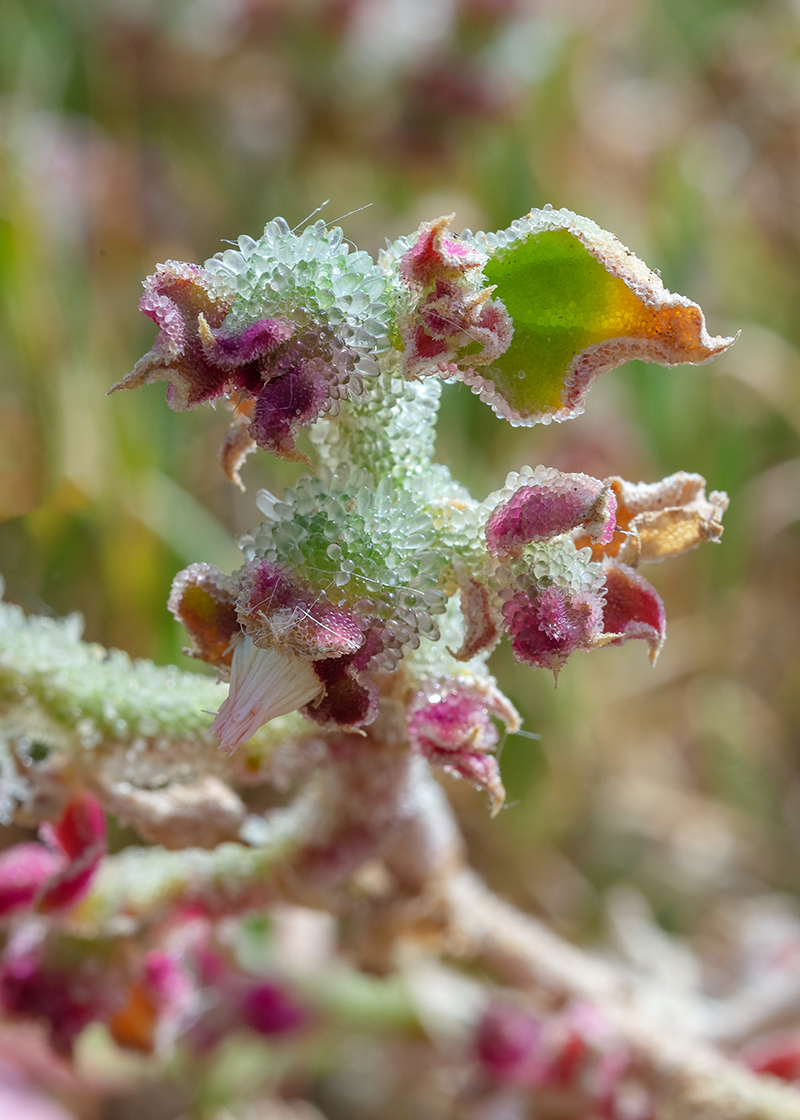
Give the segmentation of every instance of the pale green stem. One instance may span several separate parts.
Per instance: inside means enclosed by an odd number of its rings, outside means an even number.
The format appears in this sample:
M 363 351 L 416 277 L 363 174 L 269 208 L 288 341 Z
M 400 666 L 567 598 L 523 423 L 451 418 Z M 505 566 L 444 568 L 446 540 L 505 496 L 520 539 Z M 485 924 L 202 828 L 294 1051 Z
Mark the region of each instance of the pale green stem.
M 334 472 L 342 464 L 371 471 L 376 482 L 385 477 L 392 477 L 398 485 L 412 489 L 423 489 L 444 469 L 432 465 L 435 440 L 435 426 L 441 395 L 441 381 L 432 376 L 422 381 L 406 381 L 395 371 L 387 370 L 369 385 L 369 397 L 364 401 L 343 403 L 339 415 L 320 420 L 311 431 L 311 437 L 318 450 L 321 462 Z
M 84 766 L 94 752 L 148 746 L 167 753 L 175 745 L 191 743 L 204 769 L 225 767 L 225 763 L 208 731 L 215 713 L 227 694 L 227 686 L 208 676 L 133 660 L 121 652 L 81 641 L 82 620 L 76 615 L 60 621 L 38 616 L 26 617 L 17 606 L 0 602 L 0 733 L 16 743 L 27 740 L 27 751 L 34 745 L 41 753 L 66 752 Z M 266 725 L 248 746 L 247 764 L 257 774 L 259 761 L 282 741 L 309 729 L 295 713 Z

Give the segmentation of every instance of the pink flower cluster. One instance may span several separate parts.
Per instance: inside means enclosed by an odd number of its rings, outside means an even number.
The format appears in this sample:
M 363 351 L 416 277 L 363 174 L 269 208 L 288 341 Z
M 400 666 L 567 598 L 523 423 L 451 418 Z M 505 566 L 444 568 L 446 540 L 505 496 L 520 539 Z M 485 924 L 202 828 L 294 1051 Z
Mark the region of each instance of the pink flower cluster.
M 188 1032 L 187 1041 L 198 1050 L 208 1050 L 236 1030 L 249 1029 L 274 1040 L 294 1035 L 311 1025 L 313 1017 L 310 1009 L 300 1002 L 284 983 L 274 978 L 254 976 L 234 967 L 228 959 L 208 944 L 202 951 L 196 953 L 192 966 L 203 995 L 203 1008 Z
M 215 941 L 213 927 L 199 914 L 188 911 L 174 916 L 163 938 L 163 947 L 146 952 L 125 993 L 125 1001 L 116 1011 L 109 1024 L 112 1033 L 118 1043 L 129 1048 L 167 1050 L 179 1035 L 193 1048 L 205 1052 L 236 1030 L 248 1029 L 273 1038 L 289 1036 L 308 1026 L 312 1019 L 310 1010 L 300 1002 L 283 982 L 271 977 L 255 975 L 242 970 Z
M 246 973 L 213 943 L 211 926 L 203 919 L 189 912 L 172 916 L 157 948 L 115 947 L 99 958 L 93 941 L 76 939 L 71 943 L 49 935 L 37 923 L 22 923 L 12 934 L 0 960 L 0 1008 L 11 1017 L 45 1023 L 53 1047 L 58 1053 L 69 1055 L 80 1032 L 91 1022 L 104 1022 L 115 1041 L 123 1048 L 147 1052 L 167 1052 L 180 1035 L 195 1049 L 207 1050 L 235 1030 L 247 1029 L 272 1037 L 290 1036 L 312 1022 L 311 1011 L 278 979 Z
M 223 332 L 223 324 L 231 306 L 231 301 L 212 293 L 205 270 L 196 265 L 170 261 L 160 267 L 144 282 L 145 292 L 140 301 L 140 310 L 155 322 L 160 329 L 154 348 L 140 363 L 140 374 L 160 370 L 169 382 L 168 399 L 171 407 L 181 411 L 234 391 L 254 395 L 261 385 L 260 367 L 264 360 L 274 355 L 280 345 L 294 334 L 294 326 L 273 320 L 264 320 L 251 325 L 237 338 Z
M 90 945 L 83 954 L 65 955 L 53 953 L 42 930 L 29 924 L 24 924 L 13 933 L 5 947 L 0 962 L 0 1008 L 10 1017 L 43 1022 L 47 1027 L 51 1046 L 57 1053 L 70 1056 L 75 1038 L 90 1022 L 100 1019 L 107 1020 L 113 1012 L 116 999 L 116 986 L 100 960 L 93 959 Z
M 631 565 L 620 562 L 620 537 L 637 537 L 637 527 L 615 479 L 600 480 L 581 474 L 564 474 L 552 469 L 539 468 L 520 477 L 510 493 L 506 490 L 488 516 L 484 530 L 487 550 L 498 566 L 480 578 L 471 577 L 462 584 L 462 609 L 465 621 L 465 639 L 457 657 L 464 661 L 495 645 L 503 631 L 508 635 L 517 661 L 558 672 L 572 652 L 639 638 L 649 642 L 652 657 L 656 657 L 665 639 L 666 622 L 663 604 L 656 590 Z M 536 560 L 525 549 L 561 537 L 566 538 L 568 571 L 558 583 L 537 573 Z M 602 562 L 602 587 L 581 586 L 587 561 L 578 555 L 585 544 L 592 548 L 592 560 Z M 649 506 L 658 510 L 658 491 L 654 487 Z M 630 526 L 622 535 L 618 522 Z
M 354 610 L 332 605 L 323 592 L 310 587 L 272 563 L 257 559 L 247 564 L 235 577 L 227 577 L 208 564 L 194 564 L 177 575 L 168 604 L 176 618 L 187 628 L 193 643 L 192 654 L 215 666 L 223 676 L 231 675 L 231 693 L 215 728 L 225 746 L 234 747 L 268 719 L 299 708 L 313 721 L 324 726 L 355 728 L 370 723 L 376 715 L 377 687 L 370 672 L 392 634 L 374 620 L 362 617 Z

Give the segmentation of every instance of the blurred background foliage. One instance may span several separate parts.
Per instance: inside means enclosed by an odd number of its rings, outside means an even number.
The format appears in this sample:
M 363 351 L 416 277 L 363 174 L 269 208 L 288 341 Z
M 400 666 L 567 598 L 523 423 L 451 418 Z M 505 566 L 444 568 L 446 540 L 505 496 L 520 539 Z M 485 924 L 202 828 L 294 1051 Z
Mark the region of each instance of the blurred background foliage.
M 523 462 L 648 481 L 685 468 L 732 495 L 723 543 L 648 572 L 668 605 L 669 641 L 655 671 L 638 645 L 573 659 L 558 681 L 515 665 L 505 649 L 495 655 L 494 668 L 537 739 L 508 737 L 501 760 L 511 806 L 491 823 L 480 794 L 448 780 L 478 866 L 499 889 L 576 937 L 598 930 L 608 889 L 623 881 L 643 891 L 666 928 L 700 936 L 710 914 L 765 890 L 800 891 L 800 641 L 800 3 L 796 0 L 7 0 L 0 0 L 0 562 L 9 598 L 35 613 L 83 613 L 88 637 L 142 656 L 189 665 L 165 602 L 175 570 L 195 559 L 238 567 L 233 538 L 258 520 L 252 498 L 260 485 L 279 492 L 300 472 L 261 453 L 245 465 L 246 496 L 224 482 L 215 455 L 227 420 L 209 409 L 178 416 L 165 406 L 163 385 L 107 399 L 105 392 L 153 342 L 153 325 L 136 311 L 141 279 L 165 258 L 201 261 L 243 231 L 255 235 L 275 213 L 299 224 L 326 199 L 325 219 L 342 219 L 347 237 L 370 252 L 424 220 L 455 210 L 455 228 L 496 229 L 545 201 L 589 215 L 661 272 L 667 286 L 702 303 L 714 334 L 743 332 L 734 349 L 709 367 L 668 370 L 635 363 L 599 379 L 582 418 L 566 425 L 511 430 L 461 385 L 446 389 L 437 454 L 481 498 Z

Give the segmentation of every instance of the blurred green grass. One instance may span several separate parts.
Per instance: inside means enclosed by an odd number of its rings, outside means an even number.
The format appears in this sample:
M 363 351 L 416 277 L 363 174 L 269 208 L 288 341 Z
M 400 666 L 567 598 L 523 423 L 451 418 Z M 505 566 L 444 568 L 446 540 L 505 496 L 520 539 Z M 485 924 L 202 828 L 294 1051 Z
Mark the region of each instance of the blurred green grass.
M 88 637 L 161 661 L 180 662 L 183 637 L 164 607 L 174 571 L 193 559 L 235 565 L 231 539 L 257 520 L 252 498 L 259 485 L 278 491 L 300 472 L 260 454 L 245 465 L 246 496 L 223 481 L 215 457 L 226 418 L 209 410 L 176 417 L 166 406 L 161 385 L 110 399 L 103 394 L 151 344 L 154 328 L 136 309 L 141 279 L 166 257 L 201 261 L 242 231 L 254 234 L 277 212 L 294 226 L 327 198 L 326 219 L 369 205 L 343 221 L 346 236 L 368 250 L 440 213 L 456 210 L 456 227 L 499 229 L 534 205 L 569 206 L 613 230 L 676 289 L 702 302 L 712 333 L 743 332 L 732 352 L 705 369 L 628 366 L 599 380 L 583 417 L 569 425 L 510 430 L 461 385 L 446 389 L 437 454 L 480 497 L 524 462 L 649 480 L 685 468 L 732 495 L 723 541 L 650 574 L 665 597 L 672 635 L 660 665 L 650 673 L 643 650 L 627 647 L 572 661 L 558 683 L 515 665 L 505 650 L 496 655 L 497 673 L 540 741 L 508 737 L 501 760 L 512 807 L 490 824 L 479 794 L 452 786 L 477 862 L 508 894 L 577 930 L 595 918 L 597 891 L 622 878 L 635 880 L 677 924 L 688 924 L 708 890 L 749 889 L 754 883 L 797 892 L 798 817 L 800 417 L 800 10 L 788 0 L 530 0 L 466 0 L 403 6 L 371 0 L 170 0 L 0 0 L 0 514 L 0 562 L 9 598 L 36 612 L 83 612 Z M 718 871 L 699 871 L 677 842 L 692 814 L 717 828 Z M 646 824 L 621 811 L 645 782 L 663 790 L 678 823 Z M 549 877 L 575 886 L 566 902 L 542 887 Z

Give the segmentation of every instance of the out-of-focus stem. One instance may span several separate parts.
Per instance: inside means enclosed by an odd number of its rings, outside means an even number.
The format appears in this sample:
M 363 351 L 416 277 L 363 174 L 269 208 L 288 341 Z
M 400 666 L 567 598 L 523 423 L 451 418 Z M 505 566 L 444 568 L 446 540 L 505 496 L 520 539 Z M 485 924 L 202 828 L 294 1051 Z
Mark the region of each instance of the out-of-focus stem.
M 426 763 L 399 744 L 389 746 L 367 735 L 341 734 L 330 741 L 325 764 L 288 808 L 271 811 L 259 833 L 257 846 L 223 842 L 209 852 L 195 847 L 171 852 L 159 848 L 129 849 L 104 860 L 90 894 L 69 916 L 69 923 L 90 931 L 133 932 L 141 924 L 156 921 L 174 907 L 196 907 L 208 914 L 220 916 L 258 911 L 281 899 L 337 912 L 348 905 L 342 893 L 358 867 L 371 859 L 392 858 L 406 894 L 417 894 L 459 855 L 459 838 L 443 795 L 432 779 Z
M 174 908 L 195 907 L 212 917 L 264 909 L 287 896 L 278 873 L 307 841 L 319 812 L 319 800 L 315 789 L 310 788 L 287 809 L 274 811 L 259 846 L 253 847 L 238 843 L 223 843 L 209 851 L 197 848 L 169 851 L 159 848 L 129 848 L 104 860 L 90 893 L 69 916 L 69 925 L 88 935 L 133 933 L 144 923 L 149 924 L 163 918 Z
M 599 1007 L 623 1045 L 629 1047 L 635 1063 L 654 1088 L 657 1120 L 800 1120 L 800 1092 L 769 1077 L 759 1076 L 730 1061 L 688 1030 L 681 1035 L 681 1024 L 666 1022 L 654 1009 L 648 994 L 612 966 L 594 959 L 549 931 L 545 926 L 494 896 L 473 872 L 465 870 L 443 882 L 443 897 L 448 914 L 448 950 L 457 957 L 481 961 L 507 982 L 542 993 L 557 1001 L 588 1000 Z

